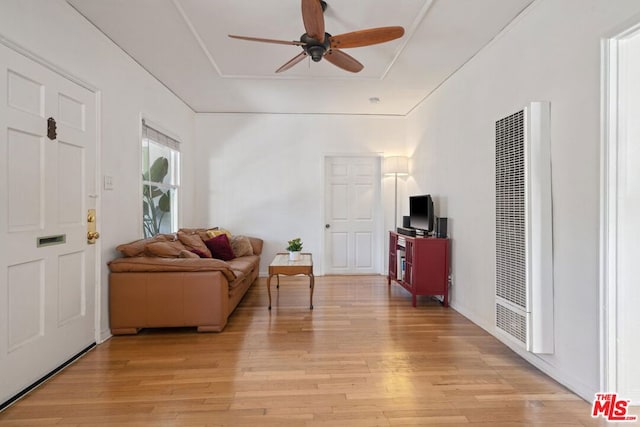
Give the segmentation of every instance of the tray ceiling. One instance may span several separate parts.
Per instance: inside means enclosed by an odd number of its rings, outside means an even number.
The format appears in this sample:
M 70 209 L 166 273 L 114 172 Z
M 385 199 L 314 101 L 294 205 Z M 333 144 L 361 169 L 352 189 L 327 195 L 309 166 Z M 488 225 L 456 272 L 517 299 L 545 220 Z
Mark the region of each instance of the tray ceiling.
M 304 31 L 299 0 L 280 0 L 269 2 L 247 0 L 67 0 L 74 8 L 196 112 L 296 113 L 309 114 L 368 114 L 405 115 L 479 51 L 528 6 L 533 0 L 370 0 L 363 2 L 348 0 L 330 0 L 324 16 L 326 31 L 334 35 L 367 28 L 400 25 L 407 30 L 402 38 L 381 44 L 344 50 L 366 67 L 359 73 L 347 73 L 324 60 L 316 64 L 307 59 L 279 75 L 273 71 L 302 51 L 299 46 L 259 43 L 228 38 L 228 34 L 285 40 L 298 40 Z

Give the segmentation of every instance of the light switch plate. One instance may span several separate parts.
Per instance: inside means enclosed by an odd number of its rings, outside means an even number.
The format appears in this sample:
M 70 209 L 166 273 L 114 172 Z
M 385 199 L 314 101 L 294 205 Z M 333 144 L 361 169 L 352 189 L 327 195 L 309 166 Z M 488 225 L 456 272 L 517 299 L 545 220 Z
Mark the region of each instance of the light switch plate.
M 114 188 L 114 181 L 113 177 L 109 175 L 105 175 L 104 178 L 104 190 L 113 190 Z

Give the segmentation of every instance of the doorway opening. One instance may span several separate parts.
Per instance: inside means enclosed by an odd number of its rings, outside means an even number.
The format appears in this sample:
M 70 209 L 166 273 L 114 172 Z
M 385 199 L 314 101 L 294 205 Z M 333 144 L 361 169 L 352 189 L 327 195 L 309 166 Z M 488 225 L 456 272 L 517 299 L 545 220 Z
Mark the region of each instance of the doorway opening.
M 637 260 L 640 256 L 640 195 L 640 172 L 637 167 L 640 162 L 640 123 L 636 120 L 640 113 L 640 83 L 637 78 L 640 73 L 640 22 L 605 41 L 603 47 L 603 106 L 601 182 L 601 267 L 600 271 L 601 321 L 601 391 L 617 392 L 634 405 L 640 405 L 640 366 L 636 363 L 640 358 L 640 343 L 637 339 L 637 332 L 640 327 L 640 312 L 636 309 L 640 303 L 640 287 L 637 280 L 640 270 Z

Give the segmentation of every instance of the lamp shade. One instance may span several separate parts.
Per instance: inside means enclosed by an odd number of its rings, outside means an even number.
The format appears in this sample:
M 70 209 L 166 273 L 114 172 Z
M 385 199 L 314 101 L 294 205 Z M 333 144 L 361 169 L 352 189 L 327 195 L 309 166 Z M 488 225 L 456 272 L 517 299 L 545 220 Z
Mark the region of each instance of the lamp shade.
M 384 158 L 383 167 L 383 173 L 386 175 L 392 174 L 403 175 L 408 175 L 409 171 L 408 162 L 408 157 L 404 156 L 392 156 Z

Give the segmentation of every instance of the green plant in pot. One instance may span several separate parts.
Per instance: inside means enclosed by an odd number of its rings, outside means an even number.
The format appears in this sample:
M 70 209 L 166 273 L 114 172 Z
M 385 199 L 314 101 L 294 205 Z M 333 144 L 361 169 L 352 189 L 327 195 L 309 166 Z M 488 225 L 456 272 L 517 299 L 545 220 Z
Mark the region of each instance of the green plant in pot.
M 299 260 L 300 259 L 300 255 L 303 245 L 301 239 L 302 238 L 295 238 L 293 239 L 288 241 L 288 245 L 286 249 L 289 253 L 289 259 L 293 261 Z
M 153 184 L 143 184 L 143 215 L 144 233 L 145 237 L 150 237 L 159 234 L 162 222 L 164 216 L 171 211 L 171 203 L 170 190 L 165 190 Z M 168 173 L 169 163 L 167 158 L 163 157 L 159 157 L 153 163 L 148 172 L 143 174 L 142 180 L 148 182 L 162 183 Z

